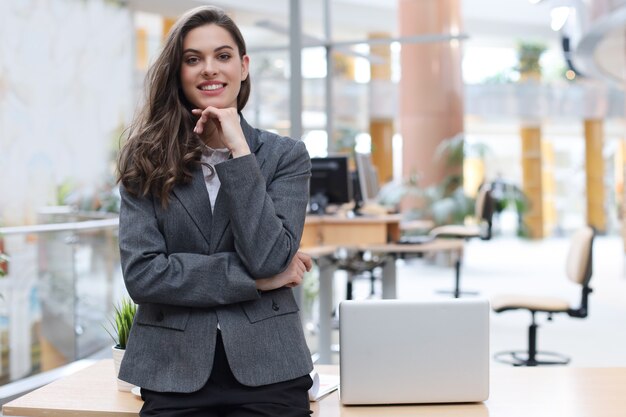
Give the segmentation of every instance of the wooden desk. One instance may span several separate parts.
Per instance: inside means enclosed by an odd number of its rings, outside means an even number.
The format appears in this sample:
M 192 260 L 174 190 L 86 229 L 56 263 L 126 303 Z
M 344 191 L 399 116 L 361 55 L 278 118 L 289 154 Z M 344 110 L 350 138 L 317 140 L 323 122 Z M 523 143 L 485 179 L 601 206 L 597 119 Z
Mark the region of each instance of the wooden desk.
M 461 239 L 436 239 L 430 242 L 418 244 L 398 244 L 394 243 L 380 244 L 367 244 L 359 245 L 359 250 L 387 254 L 390 258 L 385 264 L 383 268 L 383 298 L 396 298 L 396 270 L 395 261 L 399 256 L 409 254 L 422 254 L 434 252 L 448 252 L 452 253 L 454 257 L 455 275 L 455 287 L 451 292 L 456 299 L 460 296 L 460 274 L 465 240 Z
M 137 417 L 143 402 L 129 392 L 119 392 L 117 388 L 112 358 L 98 362 L 91 366 L 36 390 L 12 401 L 3 406 L 2 411 L 5 416 L 25 416 L 66 417 L 70 416 L 83 417 Z
M 334 392 L 316 403 L 311 403 L 313 416 L 322 417 L 412 416 L 483 417 L 624 417 L 626 408 L 626 368 L 580 368 L 564 367 L 524 368 L 505 367 L 491 369 L 490 399 L 484 403 L 458 404 L 378 406 L 340 406 L 338 393 Z M 142 401 L 129 393 L 117 391 L 111 360 L 103 360 L 68 377 L 63 378 L 4 405 L 3 412 L 5 416 L 58 417 L 137 417 Z M 317 366 L 319 373 L 338 373 L 338 366 Z
M 314 258 L 319 268 L 319 303 L 320 313 L 318 346 L 319 362 L 324 363 L 331 363 L 331 318 L 333 314 L 333 276 L 337 268 L 333 255 L 338 247 L 354 248 L 364 244 L 383 244 L 399 240 L 402 215 L 390 215 L 347 217 L 336 215 L 307 215 L 301 241 L 301 250 Z M 393 294 L 388 294 L 389 299 L 395 297 L 395 264 L 390 270 L 383 286 L 383 292 L 393 289 Z
M 344 406 L 340 404 L 338 392 L 334 392 L 317 403 L 310 404 L 315 416 L 324 417 L 356 417 L 379 416 L 392 417 L 397 416 L 410 417 L 557 417 L 623 417 L 626 413 L 626 368 L 593 368 L 547 367 L 524 368 L 510 367 L 491 368 L 490 377 L 490 398 L 483 403 L 406 405 L 386 406 Z M 319 366 L 318 373 L 338 373 L 338 366 Z
M 455 298 L 459 296 L 461 262 L 464 245 L 464 239 L 437 239 L 427 243 L 409 245 L 405 244 L 383 243 L 342 245 L 361 251 L 370 251 L 382 254 L 387 258 L 382 267 L 382 299 L 393 299 L 397 297 L 396 272 L 396 259 L 401 254 L 420 254 L 434 252 L 452 252 L 455 256 L 455 288 L 453 292 Z M 318 353 L 319 357 L 318 362 L 322 364 L 328 364 L 332 363 L 331 343 L 332 339 L 332 318 L 335 306 L 333 292 L 333 277 L 337 267 L 333 254 L 340 245 L 324 245 L 314 247 L 302 248 L 303 252 L 307 253 L 313 257 L 319 269 L 319 307 L 320 317 L 319 322 Z
M 379 244 L 396 241 L 400 238 L 400 227 L 401 215 L 395 213 L 394 215 L 347 217 L 328 215 L 323 216 L 309 215 L 306 218 L 301 244 L 302 248 L 324 245 L 332 245 L 351 246 L 363 244 Z

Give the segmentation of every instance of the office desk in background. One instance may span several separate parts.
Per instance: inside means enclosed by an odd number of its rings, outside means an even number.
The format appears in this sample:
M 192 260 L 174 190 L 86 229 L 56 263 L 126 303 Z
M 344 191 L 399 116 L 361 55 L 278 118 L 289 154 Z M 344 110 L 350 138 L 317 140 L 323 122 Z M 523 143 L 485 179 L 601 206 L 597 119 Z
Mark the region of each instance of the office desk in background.
M 383 256 L 385 261 L 382 267 L 382 298 L 393 299 L 397 297 L 396 284 L 396 268 L 395 261 L 400 254 L 422 254 L 432 252 L 452 252 L 455 257 L 456 296 L 458 296 L 461 263 L 464 241 L 456 239 L 438 239 L 432 242 L 416 245 L 400 245 L 393 243 L 399 240 L 401 227 L 401 214 L 392 215 L 349 217 L 326 215 L 322 216 L 314 215 L 307 215 L 300 249 L 314 258 L 319 269 L 319 309 L 320 313 L 318 347 L 319 363 L 326 364 L 332 363 L 331 341 L 332 329 L 332 318 L 335 307 L 333 297 L 333 277 L 337 267 L 333 254 L 339 248 L 346 248 L 359 251 L 371 251 Z M 418 224 L 424 226 L 426 222 L 422 221 Z
M 316 403 L 312 403 L 313 416 L 320 417 L 412 416 L 483 417 L 623 417 L 626 409 L 626 368 L 591 368 L 549 367 L 525 368 L 504 367 L 491 369 L 491 392 L 489 400 L 484 403 L 372 406 L 341 406 L 338 393 L 334 392 Z M 5 416 L 54 417 L 137 417 L 142 404 L 141 400 L 130 393 L 117 391 L 112 360 L 103 360 L 70 376 L 63 378 L 4 405 L 3 412 Z M 317 366 L 319 373 L 338 373 L 338 366 Z
M 333 299 L 333 277 L 337 267 L 334 256 L 335 251 L 339 248 L 352 248 L 364 244 L 383 244 L 396 241 L 400 238 L 400 224 L 402 216 L 398 214 L 391 215 L 347 217 L 338 215 L 307 215 L 300 245 L 302 251 L 311 255 L 314 259 L 319 269 L 319 309 L 320 313 L 318 347 L 319 361 L 326 364 L 331 362 L 331 322 L 334 310 Z M 395 288 L 395 273 L 388 272 L 386 281 L 394 280 L 391 287 Z M 395 265 L 387 267 L 395 271 Z M 392 288 L 384 285 L 384 291 Z
M 400 240 L 400 223 L 402 216 L 398 214 L 390 214 L 392 215 L 347 217 L 331 215 L 307 215 L 301 242 L 302 248 L 326 245 L 353 246 L 363 244 L 380 244 Z
M 434 239 L 433 241 L 417 244 L 399 244 L 395 243 L 377 244 L 363 244 L 358 247 L 360 251 L 370 251 L 379 254 L 383 254 L 388 258 L 383 269 L 383 298 L 396 298 L 396 275 L 395 262 L 399 257 L 407 255 L 421 255 L 429 253 L 445 252 L 451 254 L 454 267 L 455 286 L 451 292 L 456 299 L 461 295 L 460 284 L 461 266 L 462 262 L 465 239 Z

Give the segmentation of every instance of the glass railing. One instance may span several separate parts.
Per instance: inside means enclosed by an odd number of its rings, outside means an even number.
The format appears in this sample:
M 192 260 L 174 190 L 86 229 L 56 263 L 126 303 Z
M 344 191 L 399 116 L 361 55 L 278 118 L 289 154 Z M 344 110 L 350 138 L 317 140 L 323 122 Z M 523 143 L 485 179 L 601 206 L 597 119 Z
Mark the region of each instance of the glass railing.
M 118 221 L 117 216 L 59 210 L 49 210 L 39 216 L 40 224 L 33 226 L 0 228 L 0 236 L 5 252 L 11 258 L 6 266 L 6 275 L 0 278 L 0 350 L 1 354 L 0 385 L 51 369 L 83 358 L 114 344 L 104 327 L 112 316 L 113 306 L 125 292 L 121 271 L 118 244 Z

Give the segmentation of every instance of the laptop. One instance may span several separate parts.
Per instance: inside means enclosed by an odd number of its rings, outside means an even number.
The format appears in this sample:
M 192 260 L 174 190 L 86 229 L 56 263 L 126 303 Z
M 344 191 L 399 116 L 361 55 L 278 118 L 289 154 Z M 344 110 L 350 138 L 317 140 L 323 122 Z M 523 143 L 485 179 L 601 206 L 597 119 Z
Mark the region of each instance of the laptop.
M 340 396 L 342 404 L 389 404 L 478 402 L 487 400 L 489 391 L 489 304 L 487 300 L 477 299 L 447 299 L 422 301 L 388 300 L 343 301 L 340 305 Z

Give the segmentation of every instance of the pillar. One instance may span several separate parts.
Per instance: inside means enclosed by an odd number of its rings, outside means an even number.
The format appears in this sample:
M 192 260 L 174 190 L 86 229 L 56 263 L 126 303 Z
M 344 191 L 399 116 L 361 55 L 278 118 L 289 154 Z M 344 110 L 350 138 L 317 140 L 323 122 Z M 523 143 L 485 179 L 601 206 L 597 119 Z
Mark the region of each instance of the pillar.
M 589 119 L 584 121 L 585 147 L 585 153 L 586 191 L 587 223 L 595 228 L 599 232 L 603 233 L 606 232 L 605 194 L 604 179 L 604 170 L 603 147 L 604 140 L 603 121 L 598 119 Z
M 449 167 L 442 161 L 435 160 L 434 155 L 439 144 L 444 140 L 463 132 L 463 87 L 461 71 L 461 51 L 459 42 L 455 40 L 446 42 L 416 43 L 402 43 L 401 62 L 402 74 L 399 87 L 400 115 L 399 121 L 403 142 L 403 177 L 407 178 L 414 172 L 421 177 L 420 187 L 439 183 L 449 174 L 461 174 L 461 167 Z M 423 34 L 459 34 L 461 26 L 461 13 L 460 0 L 398 0 L 400 36 L 411 36 Z
M 544 237 L 543 195 L 542 153 L 541 127 L 536 125 L 523 125 L 520 130 L 522 146 L 522 189 L 528 199 L 530 205 L 529 210 L 524 216 L 524 224 L 526 225 L 529 237 L 537 239 Z
M 176 22 L 176 19 L 170 18 L 165 17 L 164 19 L 163 17 L 162 36 L 163 40 L 165 40 L 169 32 L 172 27 Z
M 485 180 L 485 165 L 483 159 L 479 157 L 465 157 L 463 165 L 463 183 L 464 193 L 469 196 L 474 198 L 477 196 L 479 187 Z
M 545 140 L 541 142 L 542 152 L 542 199 L 543 221 L 543 226 L 544 236 L 548 236 L 552 234 L 557 222 L 556 203 L 555 194 L 556 196 L 556 184 L 554 172 L 555 161 L 554 148 L 551 142 Z
M 135 33 L 136 41 L 136 69 L 142 71 L 147 69 L 148 65 L 148 34 L 145 28 L 137 28 Z
M 370 72 L 371 76 L 370 87 L 370 132 L 372 147 L 372 163 L 377 168 L 379 185 L 393 180 L 393 154 L 392 143 L 394 130 L 393 125 L 393 119 L 394 115 L 393 108 L 383 97 L 388 97 L 391 90 L 391 52 L 389 44 L 371 45 L 370 51 L 373 61 L 370 62 Z M 392 35 L 385 33 L 371 33 L 368 38 L 373 39 L 388 38 Z

